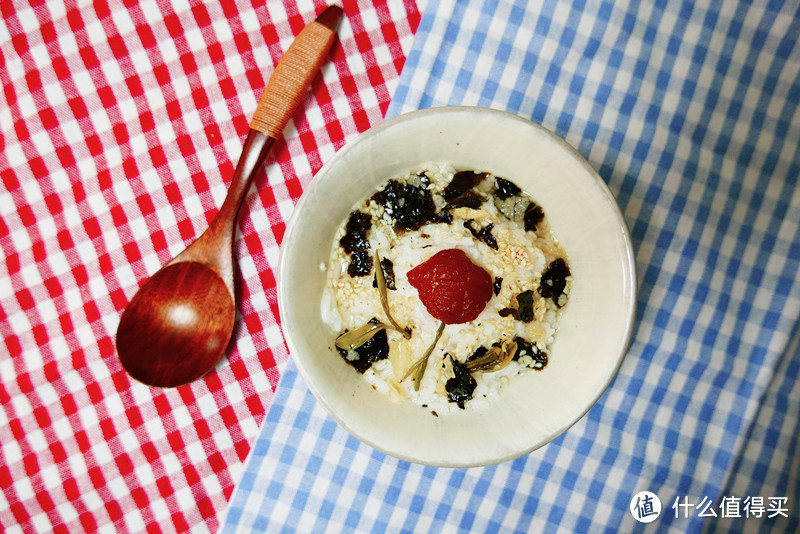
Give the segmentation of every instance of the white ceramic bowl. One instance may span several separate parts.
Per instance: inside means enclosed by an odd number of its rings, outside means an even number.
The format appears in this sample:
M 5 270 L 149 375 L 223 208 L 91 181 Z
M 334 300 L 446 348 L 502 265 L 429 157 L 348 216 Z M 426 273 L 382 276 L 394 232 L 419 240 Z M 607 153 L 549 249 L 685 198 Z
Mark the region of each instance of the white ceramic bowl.
M 521 456 L 551 441 L 582 417 L 609 385 L 628 346 L 634 322 L 636 278 L 629 233 L 613 197 L 597 174 L 573 148 L 549 131 L 517 116 L 485 108 L 447 107 L 412 112 L 386 121 L 347 144 L 318 172 L 294 210 L 283 241 L 278 280 L 280 317 L 290 353 L 312 393 L 342 427 L 370 446 L 401 459 L 436 466 L 472 466 L 493 464 Z M 488 171 L 516 182 L 542 206 L 555 234 L 566 250 L 574 282 L 545 371 L 522 374 L 501 389 L 497 401 L 484 408 L 460 410 L 438 417 L 412 403 L 401 403 L 378 393 L 336 353 L 333 341 L 336 335 L 321 319 L 320 300 L 326 277 L 319 264 L 327 262 L 335 232 L 357 202 L 373 193 L 381 182 L 431 162 L 452 163 L 456 168 Z

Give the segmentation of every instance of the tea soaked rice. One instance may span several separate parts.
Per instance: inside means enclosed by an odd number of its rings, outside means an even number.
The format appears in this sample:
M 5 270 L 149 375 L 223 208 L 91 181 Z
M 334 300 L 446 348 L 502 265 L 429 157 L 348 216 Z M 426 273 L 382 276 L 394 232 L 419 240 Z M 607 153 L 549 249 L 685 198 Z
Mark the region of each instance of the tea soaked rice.
M 393 179 L 398 183 L 421 187 L 431 192 L 437 214 L 449 212 L 452 222 L 428 222 L 415 229 L 399 230 L 394 226 L 397 214 L 370 196 L 353 209 L 370 216 L 372 223 L 368 233 L 369 255 L 392 261 L 396 290 L 387 291 L 390 313 L 398 324 L 412 329 L 409 340 L 396 330 L 387 329 L 389 356 L 373 363 L 362 375 L 375 389 L 400 400 L 409 400 L 440 415 L 457 406 L 449 401 L 444 384 L 454 375 L 450 358 L 463 363 L 479 348 L 523 338 L 543 353 L 547 353 L 558 327 L 558 319 L 569 294 L 571 276 L 565 277 L 566 284 L 560 297 L 546 298 L 538 291 L 543 274 L 554 261 L 568 258 L 550 230 L 546 217 L 536 225 L 535 231 L 526 230 L 519 217 L 507 209 L 515 200 L 526 202 L 531 198 L 522 192 L 508 200 L 506 191 L 499 192 L 498 183 L 514 185 L 489 173 L 472 190 L 485 200 L 478 207 L 449 207 L 441 194 L 456 175 L 456 169 L 445 165 L 430 165 L 425 168 Z M 427 367 L 417 390 L 412 379 L 403 378 L 434 341 L 440 321 L 432 317 L 420 300 L 418 292 L 408 281 L 408 272 L 444 249 L 459 249 L 468 255 L 472 262 L 486 270 L 495 282 L 495 293 L 475 320 L 462 324 L 447 324 L 428 359 Z M 343 223 L 336 234 L 327 268 L 327 279 L 322 301 L 322 318 L 337 335 L 344 330 L 355 330 L 374 318 L 385 324 L 390 322 L 384 311 L 379 290 L 375 286 L 375 264 L 367 276 L 351 276 L 348 272 L 352 257 L 339 243 L 347 231 Z M 500 370 L 472 373 L 477 385 L 467 406 L 490 401 L 498 389 L 518 374 L 531 371 L 536 362 L 528 355 L 522 355 Z M 523 322 L 512 313 L 519 294 L 533 289 L 533 321 Z M 487 227 L 495 243 L 479 239 L 474 229 Z M 351 351 L 347 358 L 359 357 Z

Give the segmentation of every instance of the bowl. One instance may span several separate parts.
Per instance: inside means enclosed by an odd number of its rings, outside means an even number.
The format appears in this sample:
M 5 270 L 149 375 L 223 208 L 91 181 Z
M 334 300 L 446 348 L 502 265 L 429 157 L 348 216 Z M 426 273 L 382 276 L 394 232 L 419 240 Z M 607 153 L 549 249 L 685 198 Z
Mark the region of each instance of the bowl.
M 293 211 L 282 243 L 278 279 L 278 298 L 281 323 L 292 359 L 313 395 L 342 427 L 367 445 L 403 460 L 432 466 L 461 467 L 488 465 L 514 459 L 547 444 L 584 416 L 610 384 L 627 349 L 633 328 L 636 297 L 636 277 L 630 235 L 617 205 L 602 179 L 572 147 L 544 127 L 509 113 L 477 107 L 441 107 L 408 113 L 383 122 L 346 144 L 318 171 Z M 456 168 L 488 171 L 517 183 L 542 206 L 555 235 L 566 251 L 574 281 L 550 354 L 548 366 L 541 372 L 528 372 L 509 381 L 492 403 L 435 417 L 430 412 L 410 402 L 400 402 L 374 390 L 334 349 L 336 333 L 323 322 L 320 303 L 326 276 L 320 266 L 327 263 L 336 229 L 346 220 L 352 208 L 386 180 L 432 163 L 450 163 Z

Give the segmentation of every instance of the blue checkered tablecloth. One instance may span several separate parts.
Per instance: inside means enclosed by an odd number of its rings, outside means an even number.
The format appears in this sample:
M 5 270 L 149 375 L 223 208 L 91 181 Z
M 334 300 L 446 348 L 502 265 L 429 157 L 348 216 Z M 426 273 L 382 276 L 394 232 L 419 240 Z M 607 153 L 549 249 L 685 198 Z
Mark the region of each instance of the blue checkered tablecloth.
M 272 406 L 230 504 L 223 532 L 333 531 L 506 532 L 754 531 L 800 531 L 800 261 L 800 10 L 796 2 L 634 2 L 429 0 L 388 115 L 439 105 L 479 105 L 510 111 L 547 126 L 576 147 L 608 183 L 631 230 L 639 279 L 637 325 L 630 349 L 613 384 L 582 420 L 550 444 L 518 460 L 483 468 L 449 469 L 420 466 L 385 456 L 358 441 L 337 425 L 311 395 L 291 362 L 286 365 Z M 663 505 L 662 515 L 650 525 L 638 524 L 628 508 L 633 496 L 644 489 L 656 493 Z

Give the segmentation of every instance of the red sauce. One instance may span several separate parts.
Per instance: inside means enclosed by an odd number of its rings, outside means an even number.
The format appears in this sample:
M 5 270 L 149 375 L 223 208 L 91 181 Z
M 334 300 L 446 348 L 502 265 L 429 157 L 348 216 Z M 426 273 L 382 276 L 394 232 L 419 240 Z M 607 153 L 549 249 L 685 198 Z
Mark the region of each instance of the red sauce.
M 459 324 L 474 320 L 483 310 L 493 294 L 493 279 L 487 271 L 472 262 L 461 249 L 446 249 L 437 253 L 423 263 L 408 272 L 408 279 L 411 285 L 417 289 L 420 299 L 432 316 L 447 324 Z

